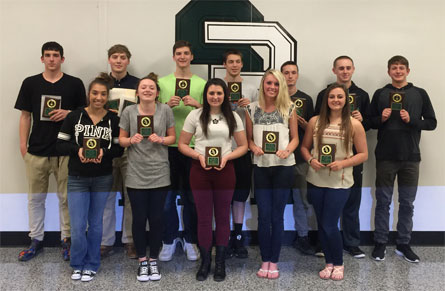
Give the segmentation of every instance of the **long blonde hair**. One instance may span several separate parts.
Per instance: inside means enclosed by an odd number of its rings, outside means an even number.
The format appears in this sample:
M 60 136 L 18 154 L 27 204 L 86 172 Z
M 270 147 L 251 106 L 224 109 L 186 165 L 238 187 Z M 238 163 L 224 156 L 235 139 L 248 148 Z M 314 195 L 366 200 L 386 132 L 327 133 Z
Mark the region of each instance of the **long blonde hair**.
M 287 83 L 283 74 L 279 71 L 274 69 L 269 69 L 271 70 L 266 71 L 261 80 L 259 91 L 259 104 L 261 108 L 265 108 L 264 86 L 264 82 L 265 78 L 269 75 L 273 75 L 277 79 L 279 83 L 279 91 L 275 103 L 275 107 L 282 117 L 286 120 L 289 118 L 289 109 L 292 103 L 289 96 L 288 91 Z
M 345 104 L 342 110 L 341 119 L 340 133 L 344 138 L 344 145 L 347 155 L 349 155 L 349 149 L 353 135 L 353 128 L 350 115 L 350 107 L 348 101 L 348 89 L 342 84 L 334 83 L 328 87 L 323 97 L 319 117 L 317 122 L 316 131 L 317 151 L 320 152 L 322 143 L 322 138 L 324 130 L 328 127 L 330 123 L 330 118 L 329 120 L 331 110 L 328 105 L 328 98 L 331 91 L 337 88 L 341 88 L 344 92 L 345 96 Z

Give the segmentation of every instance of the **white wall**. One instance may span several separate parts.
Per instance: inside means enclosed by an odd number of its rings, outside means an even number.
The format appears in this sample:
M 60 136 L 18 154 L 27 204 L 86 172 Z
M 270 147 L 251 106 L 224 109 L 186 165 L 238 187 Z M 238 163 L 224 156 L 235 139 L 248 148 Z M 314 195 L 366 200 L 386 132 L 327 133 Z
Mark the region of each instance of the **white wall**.
M 441 98 L 445 89 L 441 71 L 445 66 L 445 22 L 443 15 L 445 4 L 440 0 L 373 0 L 340 0 L 336 1 L 318 0 L 250 0 L 264 15 L 266 21 L 278 21 L 298 41 L 297 56 L 301 74 L 299 82 L 300 89 L 315 97 L 318 92 L 334 79 L 331 69 L 333 60 L 336 56 L 346 54 L 354 58 L 356 69 L 353 80 L 371 95 L 390 80 L 386 73 L 386 62 L 392 55 L 401 54 L 409 58 L 411 70 L 408 80 L 427 90 L 433 103 L 439 124 L 435 131 L 422 133 L 421 147 L 422 151 L 421 174 L 414 218 L 414 230 L 435 230 L 445 231 L 445 215 L 441 208 L 445 203 L 445 192 L 443 168 L 445 157 L 442 153 L 445 138 L 441 117 L 444 111 L 445 99 Z M 53 0 L 0 0 L 0 96 L 1 100 L 0 117 L 2 142 L 0 148 L 1 167 L 0 172 L 0 230 L 27 230 L 27 218 L 26 197 L 27 185 L 23 163 L 19 151 L 18 124 L 19 112 L 13 108 L 21 83 L 25 77 L 41 72 L 44 68 L 40 61 L 40 48 L 43 43 L 50 40 L 56 40 L 64 46 L 66 59 L 62 69 L 67 73 L 80 77 L 86 85 L 100 71 L 108 71 L 106 52 L 111 45 L 118 43 L 127 44 L 133 55 L 129 69 L 134 75 L 141 76 L 153 71 L 162 76 L 174 71 L 174 64 L 171 59 L 171 48 L 174 41 L 175 15 L 189 1 L 177 0 L 140 1 L 134 0 L 95 1 Z M 373 220 L 375 165 L 373 152 L 376 141 L 376 132 L 368 132 L 369 160 L 365 165 L 363 200 L 361 210 L 362 230 L 373 230 Z M 286 229 L 293 229 L 289 208 L 286 217 Z M 203 77 L 207 78 L 205 69 L 194 67 L 194 71 Z M 249 219 L 248 227 L 256 229 L 255 219 Z M 47 211 L 56 212 L 55 204 L 50 203 Z M 51 191 L 56 190 L 52 183 Z

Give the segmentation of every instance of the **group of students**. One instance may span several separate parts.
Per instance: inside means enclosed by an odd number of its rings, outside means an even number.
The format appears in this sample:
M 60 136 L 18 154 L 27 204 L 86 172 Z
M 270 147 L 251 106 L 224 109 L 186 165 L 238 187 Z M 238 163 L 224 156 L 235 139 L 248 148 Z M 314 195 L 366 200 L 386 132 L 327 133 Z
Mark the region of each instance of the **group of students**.
M 420 261 L 409 245 L 412 228 L 413 205 L 418 181 L 420 156 L 420 130 L 433 130 L 437 123 L 432 105 L 426 91 L 407 82 L 409 64 L 405 57 L 395 56 L 388 61 L 388 73 L 393 82 L 376 91 L 371 102 L 367 93 L 351 82 L 355 67 L 350 56 L 340 56 L 334 61 L 333 70 L 338 79 L 318 95 L 314 112 L 312 97 L 297 89 L 298 67 L 292 60 L 283 64 L 280 71 L 272 69 L 264 73 L 258 88 L 242 82 L 242 54 L 237 50 L 229 50 L 222 56 L 227 76 L 206 81 L 191 73 L 192 49 L 190 42 L 179 40 L 172 48 L 177 71 L 160 79 L 153 73 L 139 80 L 126 72 L 131 55 L 127 47 L 115 44 L 108 52 L 111 74 L 102 73 L 90 83 L 86 96 L 82 81 L 62 72 L 63 48 L 56 42 L 45 43 L 42 48 L 43 73 L 24 79 L 15 107 L 20 111 L 20 149 L 25 162 L 29 185 L 28 204 L 31 246 L 19 253 L 19 260 L 26 261 L 36 256 L 43 248 L 45 201 L 50 173 L 57 178 L 63 259 L 70 260 L 73 280 L 91 281 L 99 269 L 101 258 L 113 249 L 114 237 L 116 192 L 122 192 L 125 207 L 122 239 L 129 257 L 138 258 L 138 281 L 160 280 L 161 276 L 157 261 L 171 261 L 177 244 L 182 244 L 189 260 L 202 260 L 195 279 L 203 282 L 210 273 L 212 246 L 216 246 L 214 281 L 225 280 L 225 259 L 232 256 L 247 258 L 242 229 L 245 206 L 252 184 L 258 208 L 258 234 L 262 263 L 257 273 L 260 278 L 275 279 L 279 277 L 278 264 L 284 230 L 283 215 L 288 198 L 292 193 L 297 234 L 296 247 L 306 254 L 314 253 L 309 243 L 306 198 L 313 205 L 317 220 L 319 237 L 326 264 L 319 274 L 322 279 L 342 280 L 344 276 L 343 249 L 358 259 L 365 256 L 361 250 L 359 216 L 363 163 L 368 157 L 365 130 L 378 128 L 375 230 L 375 247 L 371 256 L 376 260 L 384 260 L 389 230 L 389 209 L 396 175 L 398 179 L 400 205 L 396 252 L 412 263 Z M 184 240 L 178 236 L 179 220 L 175 204 L 178 194 L 183 204 Z M 241 95 L 234 101 L 227 85 L 242 85 Z M 179 96 L 177 79 L 182 79 L 189 88 L 183 96 Z M 141 121 L 151 125 L 148 134 L 141 131 Z M 234 233 L 230 238 L 230 211 L 232 207 Z M 342 216 L 343 236 L 337 227 Z M 147 220 L 151 231 L 148 241 L 146 234 Z M 214 216 L 215 233 L 211 230 Z

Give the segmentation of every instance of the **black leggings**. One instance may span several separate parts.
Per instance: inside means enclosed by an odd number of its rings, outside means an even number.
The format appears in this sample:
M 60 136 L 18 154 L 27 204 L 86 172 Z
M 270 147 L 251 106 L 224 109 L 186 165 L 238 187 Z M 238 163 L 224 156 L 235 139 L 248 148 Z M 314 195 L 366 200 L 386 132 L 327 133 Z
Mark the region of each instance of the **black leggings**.
M 163 221 L 162 222 L 163 210 L 166 196 L 170 187 L 166 187 L 147 189 L 139 189 L 127 188 L 127 190 L 131 205 L 133 219 L 132 228 L 133 239 L 138 257 L 142 258 L 146 256 L 146 248 L 147 244 L 146 237 L 146 223 L 148 218 L 150 230 L 150 237 L 149 241 L 150 253 L 150 258 L 157 259 L 162 245 L 162 241 Z

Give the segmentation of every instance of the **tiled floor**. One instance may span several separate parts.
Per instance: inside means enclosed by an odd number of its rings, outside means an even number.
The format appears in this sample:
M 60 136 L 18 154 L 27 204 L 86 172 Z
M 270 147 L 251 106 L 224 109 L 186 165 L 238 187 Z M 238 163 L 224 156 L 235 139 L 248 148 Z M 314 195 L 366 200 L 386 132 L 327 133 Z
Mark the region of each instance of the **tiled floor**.
M 368 256 L 363 259 L 355 259 L 345 253 L 345 280 L 338 282 L 330 280 L 325 281 L 318 278 L 317 272 L 323 265 L 324 260 L 319 258 L 299 255 L 292 247 L 283 247 L 279 264 L 281 277 L 276 280 L 258 279 L 255 274 L 260 264 L 259 247 L 249 247 L 249 259 L 244 260 L 233 258 L 227 261 L 227 277 L 225 281 L 218 283 L 213 281 L 212 276 L 203 282 L 195 281 L 195 275 L 199 263 L 187 261 L 181 250 L 178 249 L 172 262 L 160 263 L 161 281 L 140 283 L 136 280 L 137 262 L 126 258 L 122 248 L 116 248 L 113 254 L 103 260 L 101 268 L 93 281 L 89 282 L 72 281 L 70 277 L 71 269 L 68 262 L 62 262 L 59 248 L 46 248 L 39 256 L 28 262 L 19 262 L 17 258 L 20 248 L 0 248 L 0 291 L 19 290 L 135 290 L 148 289 L 179 290 L 183 291 L 194 290 L 307 290 L 380 290 L 384 291 L 393 290 L 426 290 L 430 291 L 439 290 L 444 290 L 445 282 L 445 247 L 417 247 L 413 248 L 421 258 L 421 263 L 417 264 L 408 263 L 394 253 L 394 247 L 388 247 L 386 260 L 382 262 L 375 262 L 368 257 L 372 247 L 363 247 Z

